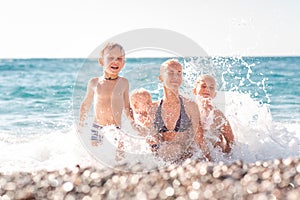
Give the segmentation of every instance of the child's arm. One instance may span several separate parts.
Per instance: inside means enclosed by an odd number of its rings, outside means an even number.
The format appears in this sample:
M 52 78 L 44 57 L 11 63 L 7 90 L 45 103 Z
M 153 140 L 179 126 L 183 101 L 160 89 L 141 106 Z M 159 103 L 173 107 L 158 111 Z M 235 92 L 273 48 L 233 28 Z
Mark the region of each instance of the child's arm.
M 222 112 L 220 111 L 216 112 L 218 113 L 217 115 L 221 120 L 222 118 L 222 125 L 220 130 L 222 134 L 222 136 L 225 140 L 226 143 L 224 149 L 223 147 L 223 152 L 228 153 L 231 151 L 231 147 L 234 141 L 234 136 L 232 130 L 232 129 L 229 122 Z
M 198 107 L 196 103 L 192 102 L 189 103 L 191 103 L 190 107 L 191 115 L 191 120 L 194 132 L 194 138 L 196 142 L 199 146 L 203 153 L 206 158 L 210 161 L 211 159 L 209 150 L 204 139 L 203 129 L 202 128 L 200 116 Z
M 90 80 L 88 84 L 87 89 L 86 95 L 81 104 L 80 109 L 80 115 L 79 124 L 82 128 L 84 126 L 84 122 L 92 104 L 93 99 L 94 95 L 94 88 L 98 81 L 98 78 L 94 78 Z
M 156 113 L 158 108 L 159 102 L 160 101 L 157 101 L 152 103 L 149 114 L 150 122 L 148 127 L 146 128 L 148 129 L 147 131 L 149 136 L 146 140 L 150 147 L 152 152 L 157 152 L 157 151 L 160 147 L 160 143 L 162 142 L 162 138 L 161 134 L 156 131 L 154 126 L 155 126 L 154 122 L 155 116 Z
M 132 123 L 134 119 L 133 117 L 133 113 L 132 110 L 130 106 L 129 95 L 129 84 L 127 79 L 125 83 L 124 82 L 125 87 L 124 96 L 124 112 L 128 120 L 129 119 Z
M 226 147 L 225 152 L 228 153 L 231 151 L 231 148 L 234 141 L 234 136 L 230 125 L 227 119 L 226 122 L 221 129 L 223 135 L 226 141 L 226 145 L 227 143 Z
M 199 124 L 196 132 L 195 133 L 194 138 L 197 144 L 198 144 L 204 155 L 210 162 L 211 160 L 211 158 L 209 150 L 204 139 L 203 129 L 202 128 L 201 122 L 199 119 Z

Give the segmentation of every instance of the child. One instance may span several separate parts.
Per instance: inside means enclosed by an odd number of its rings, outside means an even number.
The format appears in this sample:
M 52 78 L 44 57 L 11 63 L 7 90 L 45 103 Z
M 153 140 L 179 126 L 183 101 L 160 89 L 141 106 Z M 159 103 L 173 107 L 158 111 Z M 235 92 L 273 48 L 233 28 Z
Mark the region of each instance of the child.
M 212 99 L 216 97 L 216 81 L 212 76 L 208 75 L 202 75 L 197 79 L 193 93 L 197 96 L 197 100 L 201 118 L 203 128 L 206 133 L 205 136 L 212 144 L 214 147 L 219 146 L 225 154 L 231 152 L 231 147 L 234 141 L 234 136 L 230 125 L 228 121 L 222 112 L 214 107 L 212 103 Z
M 100 65 L 103 67 L 104 73 L 101 77 L 97 77 L 90 79 L 87 88 L 87 92 L 85 97 L 80 107 L 80 120 L 79 125 L 83 127 L 86 116 L 89 111 L 94 99 L 94 119 L 92 131 L 92 145 L 95 146 L 102 142 L 103 136 L 99 136 L 100 130 L 105 126 L 113 125 L 118 129 L 122 128 L 121 127 L 121 121 L 123 108 L 128 119 L 133 120 L 132 114 L 130 109 L 129 98 L 129 84 L 127 79 L 119 76 L 119 72 L 121 71 L 124 66 L 125 62 L 125 52 L 123 48 L 120 44 L 116 43 L 109 43 L 100 51 L 100 56 L 98 60 Z M 123 147 L 122 142 L 119 142 L 118 149 Z
M 134 120 L 135 125 L 146 128 L 149 127 L 150 123 L 150 110 L 152 106 L 152 98 L 150 92 L 144 89 L 139 89 L 133 91 L 130 96 L 130 104 L 132 109 Z
M 132 92 L 130 96 L 130 102 L 134 118 L 133 128 L 138 131 L 140 135 L 146 137 L 146 141 L 149 145 L 150 146 L 152 151 L 154 151 L 154 149 L 152 149 L 152 145 L 157 143 L 157 140 L 153 137 L 151 136 L 150 127 L 151 119 L 150 114 L 150 110 L 151 110 L 153 105 L 152 98 L 150 92 L 144 89 L 137 89 Z

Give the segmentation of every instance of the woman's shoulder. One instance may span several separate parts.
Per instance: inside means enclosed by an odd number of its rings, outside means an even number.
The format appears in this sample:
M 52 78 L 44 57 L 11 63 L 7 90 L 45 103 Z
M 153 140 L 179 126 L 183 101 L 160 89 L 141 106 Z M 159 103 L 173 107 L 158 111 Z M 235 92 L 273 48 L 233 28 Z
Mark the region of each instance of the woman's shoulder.
M 187 98 L 183 96 L 180 96 L 180 98 L 181 98 L 183 103 L 185 106 L 196 107 L 198 108 L 197 104 L 194 100 Z

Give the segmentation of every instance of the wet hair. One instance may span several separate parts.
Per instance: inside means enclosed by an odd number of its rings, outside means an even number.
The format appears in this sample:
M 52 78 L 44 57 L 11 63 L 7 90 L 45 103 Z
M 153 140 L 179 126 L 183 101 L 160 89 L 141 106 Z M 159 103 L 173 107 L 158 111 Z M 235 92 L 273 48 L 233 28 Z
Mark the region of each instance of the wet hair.
M 130 101 L 132 101 L 132 97 L 136 95 L 139 95 L 143 94 L 148 95 L 148 98 L 149 96 L 152 101 L 152 99 L 151 95 L 149 91 L 143 88 L 139 88 L 141 89 L 136 89 L 131 92 L 130 97 Z
M 200 81 L 205 79 L 208 78 L 212 79 L 215 83 L 216 84 L 215 78 L 211 75 L 207 74 L 202 74 L 204 75 L 200 75 L 197 79 L 196 82 L 200 82 Z
M 204 80 L 208 78 L 209 79 L 213 80 L 215 87 L 217 87 L 217 83 L 215 79 L 212 75 L 207 74 L 203 74 L 203 75 L 198 76 L 197 81 L 196 79 L 195 85 L 199 83 L 200 83 L 201 80 Z
M 180 65 L 182 67 L 181 63 L 176 59 L 172 58 L 173 59 L 169 59 L 162 63 L 160 67 L 160 74 L 162 74 L 163 70 L 170 65 Z
M 123 55 L 125 55 L 125 51 L 123 47 L 119 44 L 114 42 L 108 42 L 102 49 L 100 52 L 100 58 L 103 58 L 106 51 L 112 50 L 113 49 L 117 47 L 122 51 Z

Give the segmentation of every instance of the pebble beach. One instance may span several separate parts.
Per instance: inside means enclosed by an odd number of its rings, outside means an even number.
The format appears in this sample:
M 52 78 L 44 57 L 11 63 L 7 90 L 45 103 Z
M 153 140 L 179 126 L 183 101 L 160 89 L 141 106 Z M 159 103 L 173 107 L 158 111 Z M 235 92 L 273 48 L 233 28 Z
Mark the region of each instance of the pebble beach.
M 248 164 L 238 161 L 231 164 L 204 162 L 200 162 L 188 160 L 181 165 L 173 165 L 163 168 L 158 168 L 148 172 L 143 172 L 142 167 L 138 164 L 132 167 L 130 172 L 126 171 L 122 171 L 123 166 L 114 169 L 108 168 L 87 167 L 82 168 L 78 165 L 71 169 L 64 169 L 53 171 L 42 170 L 33 172 L 18 172 L 0 173 L 0 199 L 62 199 L 69 200 L 82 199 L 86 200 L 93 199 L 179 199 L 253 199 L 257 200 L 278 199 L 287 199 L 296 200 L 300 198 L 300 158 L 288 158 L 286 159 L 277 159 L 270 161 L 265 161 Z

